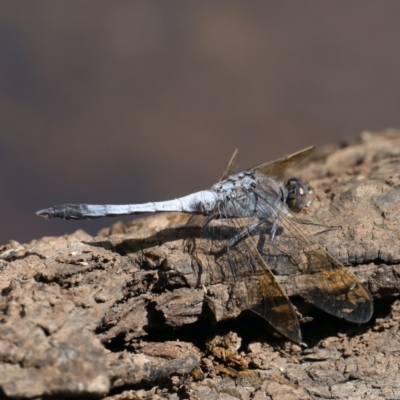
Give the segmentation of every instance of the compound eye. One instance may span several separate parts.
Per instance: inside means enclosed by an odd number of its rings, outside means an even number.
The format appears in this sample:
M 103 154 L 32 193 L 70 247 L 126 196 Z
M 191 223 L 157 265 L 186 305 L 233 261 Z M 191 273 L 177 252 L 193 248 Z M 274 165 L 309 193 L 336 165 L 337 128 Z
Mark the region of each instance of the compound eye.
M 299 212 L 309 205 L 311 202 L 310 198 L 311 190 L 309 186 L 298 178 L 292 178 L 288 180 L 286 187 L 287 187 L 287 193 L 288 193 L 286 202 L 290 209 L 295 212 Z

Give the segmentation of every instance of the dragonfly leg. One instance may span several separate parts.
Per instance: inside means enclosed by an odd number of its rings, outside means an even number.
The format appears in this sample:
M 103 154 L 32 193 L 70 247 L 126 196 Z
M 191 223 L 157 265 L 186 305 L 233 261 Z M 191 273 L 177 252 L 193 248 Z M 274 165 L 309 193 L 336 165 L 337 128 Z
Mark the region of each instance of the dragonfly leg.
M 326 228 L 324 231 L 320 232 L 319 233 L 319 234 L 322 233 L 332 230 L 342 230 L 342 226 L 331 226 L 319 223 L 314 222 L 306 219 L 296 219 L 296 223 L 297 222 L 301 224 L 309 225 Z
M 269 240 L 270 244 L 272 244 L 274 240 L 275 236 L 279 226 L 279 221 L 277 218 L 273 223 L 271 227 L 270 233 L 270 237 Z

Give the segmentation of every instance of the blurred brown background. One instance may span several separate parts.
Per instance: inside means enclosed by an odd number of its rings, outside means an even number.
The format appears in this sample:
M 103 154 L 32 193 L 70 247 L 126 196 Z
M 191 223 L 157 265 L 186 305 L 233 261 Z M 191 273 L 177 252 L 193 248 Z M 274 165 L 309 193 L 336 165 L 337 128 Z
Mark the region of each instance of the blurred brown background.
M 0 216 L 1 220 L 0 243 L 13 239 L 23 242 L 39 237 L 66 233 L 82 228 L 91 234 L 117 220 L 73 221 L 47 221 L 34 215 L 37 209 L 68 202 L 105 203 L 141 202 L 168 199 L 211 186 L 223 170 L 234 148 L 241 148 L 241 167 L 247 167 L 314 144 L 335 143 L 366 130 L 380 130 L 387 127 L 400 127 L 400 1 L 280 1 L 138 1 L 62 0 L 35 1 L 3 0 L 0 4 Z

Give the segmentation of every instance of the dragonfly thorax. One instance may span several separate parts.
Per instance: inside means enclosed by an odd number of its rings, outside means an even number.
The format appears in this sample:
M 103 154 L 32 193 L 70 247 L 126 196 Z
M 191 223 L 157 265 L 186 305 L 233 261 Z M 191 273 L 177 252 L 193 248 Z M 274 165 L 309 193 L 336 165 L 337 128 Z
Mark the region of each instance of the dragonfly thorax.
M 211 191 L 212 190 L 218 193 L 227 195 L 228 196 L 233 193 L 239 189 L 249 190 L 253 185 L 258 185 L 259 181 L 254 173 L 244 172 L 239 173 L 230 175 L 226 180 L 219 182 L 211 187 Z
M 227 179 L 212 186 L 211 192 L 215 194 L 216 206 L 221 217 L 228 218 L 236 218 L 249 217 L 264 218 L 273 216 L 277 217 L 278 213 L 282 213 L 286 216 L 291 217 L 289 210 L 285 202 L 286 196 L 286 189 L 283 183 L 256 171 L 246 171 L 239 173 L 230 175 Z
M 300 212 L 311 204 L 311 196 L 312 190 L 308 184 L 297 178 L 290 178 L 286 184 L 286 203 L 290 209 L 295 212 Z

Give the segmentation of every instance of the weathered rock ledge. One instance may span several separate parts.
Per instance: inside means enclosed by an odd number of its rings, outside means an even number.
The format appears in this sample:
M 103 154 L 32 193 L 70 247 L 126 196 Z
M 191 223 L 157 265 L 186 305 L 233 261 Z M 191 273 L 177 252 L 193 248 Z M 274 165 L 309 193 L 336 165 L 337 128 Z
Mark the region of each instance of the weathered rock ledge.
M 39 239 L 24 245 L 12 242 L 0 248 L 0 393 L 7 398 L 90 398 L 125 399 L 147 398 L 240 399 L 400 399 L 400 303 L 397 299 L 400 288 L 400 132 L 386 131 L 380 134 L 363 133 L 359 139 L 339 147 L 326 147 L 317 152 L 308 165 L 295 173 L 310 182 L 315 192 L 314 202 L 307 210 L 307 218 L 329 225 L 341 225 L 343 229 L 328 231 L 318 236 L 318 242 L 358 276 L 369 289 L 375 300 L 375 314 L 370 322 L 359 326 L 336 319 L 306 304 L 297 297 L 289 275 L 279 277 L 280 282 L 301 313 L 303 334 L 308 347 L 304 349 L 272 334 L 260 317 L 225 306 L 230 292 L 225 284 L 208 279 L 205 271 L 200 281 L 194 272 L 192 243 L 195 239 L 196 261 L 212 268 L 212 259 L 207 254 L 207 242 L 197 237 L 198 231 L 184 227 L 188 217 L 176 214 L 161 214 L 136 220 L 126 226 L 118 223 L 93 238 L 80 230 L 69 236 Z

